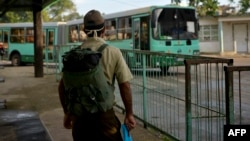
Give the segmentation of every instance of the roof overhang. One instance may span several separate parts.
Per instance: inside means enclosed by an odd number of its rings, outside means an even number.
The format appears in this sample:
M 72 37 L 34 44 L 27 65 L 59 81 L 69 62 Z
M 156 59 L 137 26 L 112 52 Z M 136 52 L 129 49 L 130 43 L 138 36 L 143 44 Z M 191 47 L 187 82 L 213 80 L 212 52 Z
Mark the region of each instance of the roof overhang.
M 38 2 L 39 0 L 4 0 L 0 0 L 0 17 L 3 16 L 6 12 L 13 11 L 33 11 L 33 8 L 36 3 L 38 3 Z M 60 0 L 40 0 L 42 2 L 40 2 L 39 3 L 41 3 L 41 8 L 43 9 L 52 4 Z

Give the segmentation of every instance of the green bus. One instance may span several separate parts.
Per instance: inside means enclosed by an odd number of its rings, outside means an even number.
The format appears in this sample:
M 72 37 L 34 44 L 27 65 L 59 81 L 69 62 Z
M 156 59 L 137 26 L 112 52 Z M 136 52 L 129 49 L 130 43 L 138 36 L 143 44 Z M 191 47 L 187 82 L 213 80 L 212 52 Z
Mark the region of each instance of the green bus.
M 172 54 L 195 55 L 199 55 L 199 41 L 198 34 L 199 26 L 198 19 L 196 11 L 194 7 L 183 6 L 172 4 L 168 5 L 160 6 L 152 6 L 136 9 L 109 14 L 104 14 L 105 22 L 105 33 L 104 38 L 109 44 L 121 49 L 132 50 L 144 50 L 152 52 L 162 52 Z M 83 31 L 83 27 L 84 27 L 82 18 L 77 20 L 67 22 L 68 29 L 68 37 L 71 44 L 75 43 L 79 45 L 86 38 L 86 34 Z M 155 62 L 154 66 L 158 66 L 162 71 L 166 72 L 171 65 L 183 65 L 183 59 L 171 57 L 161 58 L 161 59 L 152 57 L 150 62 Z M 141 63 L 141 62 L 138 63 L 134 53 L 129 54 L 130 58 L 128 62 L 130 66 L 137 65 Z M 73 40 L 72 37 L 76 37 L 77 40 Z M 167 60 L 165 61 L 158 61 L 156 60 Z M 77 32 L 76 36 L 72 35 Z M 165 62 L 171 62 L 170 64 Z
M 2 43 L 7 55 L 7 59 L 11 61 L 12 65 L 17 66 L 24 64 L 31 63 L 35 62 L 34 61 L 34 34 L 33 23 L 29 22 L 31 23 L 1 23 L 0 26 L 0 42 Z M 66 23 L 64 22 L 49 22 L 47 23 L 43 23 L 43 45 L 44 51 L 48 51 L 52 53 L 54 49 L 55 45 L 65 44 L 65 40 L 63 36 L 64 34 L 64 30 Z

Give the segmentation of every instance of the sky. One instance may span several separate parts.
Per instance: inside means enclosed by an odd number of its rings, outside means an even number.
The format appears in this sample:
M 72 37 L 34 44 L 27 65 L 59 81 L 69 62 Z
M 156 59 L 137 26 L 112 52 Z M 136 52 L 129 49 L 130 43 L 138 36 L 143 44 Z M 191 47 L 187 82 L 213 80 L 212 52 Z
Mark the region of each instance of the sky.
M 98 10 L 102 13 L 108 14 L 116 12 L 124 11 L 128 10 L 133 9 L 150 6 L 151 5 L 161 5 L 170 4 L 171 2 L 171 0 L 72 0 L 75 4 L 78 12 L 80 15 L 84 15 L 90 10 L 94 9 Z M 217 0 L 221 3 L 219 4 L 222 5 L 229 4 L 228 0 Z M 188 0 L 182 0 L 182 2 L 188 2 Z M 235 0 L 236 2 L 239 0 Z

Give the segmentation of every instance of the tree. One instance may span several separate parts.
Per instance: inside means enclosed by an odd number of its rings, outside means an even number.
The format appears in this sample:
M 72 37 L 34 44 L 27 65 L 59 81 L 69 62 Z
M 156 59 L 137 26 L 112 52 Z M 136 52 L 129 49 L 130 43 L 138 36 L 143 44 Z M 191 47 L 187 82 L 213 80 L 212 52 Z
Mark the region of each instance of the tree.
M 192 6 L 196 7 L 198 5 L 199 1 L 200 0 L 190 0 L 189 3 L 190 6 Z
M 75 4 L 71 1 L 73 0 L 61 0 L 59 1 L 53 5 L 49 7 L 45 10 L 49 15 L 50 22 L 51 21 L 63 21 L 72 20 L 78 18 L 80 18 L 79 12 L 78 14 Z
M 219 2 L 221 0 L 189 0 L 189 5 L 192 6 L 196 7 L 197 10 L 199 15 L 202 16 L 208 15 L 213 16 L 215 15 L 218 8 Z M 250 8 L 250 0 L 239 0 L 239 3 L 238 3 L 240 7 L 239 13 L 237 14 L 246 14 Z M 227 1 L 231 4 L 235 4 L 235 0 L 229 0 Z
M 31 22 L 33 21 L 33 17 L 32 12 L 24 11 L 18 11 L 16 12 L 6 12 L 6 14 L 2 17 L 0 22 L 3 23 L 9 23 L 24 22 Z
M 250 1 L 248 0 L 240 0 L 239 3 L 240 7 L 241 7 L 239 11 L 240 14 L 244 14 L 247 13 L 247 12 L 250 7 Z
M 214 16 L 216 14 L 218 7 L 218 0 L 190 0 L 189 3 L 190 7 L 191 6 L 197 7 L 196 8 L 200 16 L 211 15 L 209 16 Z
M 61 0 L 56 3 L 48 7 L 42 11 L 42 18 L 44 22 L 55 21 L 55 22 L 60 21 L 66 21 L 76 19 L 81 17 L 77 11 L 75 4 L 71 1 L 73 0 Z M 32 22 L 33 20 L 32 11 L 17 11 L 13 12 L 6 12 L 6 14 L 2 17 L 1 18 L 0 22 L 3 23 L 8 23 L 27 22 Z

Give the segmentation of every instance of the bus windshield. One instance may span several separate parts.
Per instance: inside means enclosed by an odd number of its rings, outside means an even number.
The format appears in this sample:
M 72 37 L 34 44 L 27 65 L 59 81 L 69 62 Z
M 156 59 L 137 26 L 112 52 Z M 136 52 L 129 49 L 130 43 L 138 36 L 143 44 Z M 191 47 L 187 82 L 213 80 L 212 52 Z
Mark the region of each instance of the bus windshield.
M 153 31 L 153 36 L 155 39 L 162 40 L 167 40 L 165 39 L 174 40 L 184 40 L 191 39 L 189 40 L 197 39 L 198 37 L 198 32 L 197 19 L 196 14 L 194 9 L 166 8 L 158 8 L 153 11 L 152 25 Z

